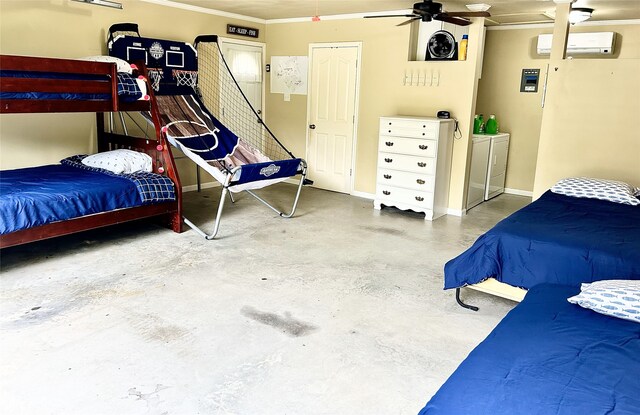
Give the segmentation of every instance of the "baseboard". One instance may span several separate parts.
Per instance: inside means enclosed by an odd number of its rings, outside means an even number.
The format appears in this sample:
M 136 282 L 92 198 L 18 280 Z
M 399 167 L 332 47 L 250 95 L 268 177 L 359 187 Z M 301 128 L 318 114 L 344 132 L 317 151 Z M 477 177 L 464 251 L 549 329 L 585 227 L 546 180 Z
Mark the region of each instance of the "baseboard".
M 218 182 L 208 182 L 204 183 L 201 183 L 201 189 L 205 189 L 217 187 L 219 187 L 222 185 Z M 188 192 L 197 191 L 198 187 L 197 185 L 191 185 L 187 186 L 183 186 L 182 188 L 182 192 Z
M 351 192 L 350 195 L 366 199 L 373 200 L 375 199 L 375 194 L 366 192 L 356 191 L 355 190 Z
M 298 178 L 289 178 L 283 181 L 285 183 L 296 185 L 296 186 L 299 185 L 300 179 Z
M 518 195 L 520 196 L 533 197 L 533 192 L 531 191 L 520 190 L 520 189 L 505 188 L 504 192 L 508 194 Z
M 450 215 L 460 217 L 464 216 L 466 213 L 466 209 L 456 209 L 448 208 L 447 211 L 447 215 Z

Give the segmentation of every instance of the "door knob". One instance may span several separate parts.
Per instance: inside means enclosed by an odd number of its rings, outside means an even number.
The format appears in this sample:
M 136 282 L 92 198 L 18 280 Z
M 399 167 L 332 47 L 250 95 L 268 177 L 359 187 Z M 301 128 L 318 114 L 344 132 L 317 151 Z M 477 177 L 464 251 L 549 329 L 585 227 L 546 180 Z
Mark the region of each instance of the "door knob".
M 310 125 L 309 126 L 310 129 L 315 129 L 316 127 L 316 125 L 314 124 L 312 124 Z

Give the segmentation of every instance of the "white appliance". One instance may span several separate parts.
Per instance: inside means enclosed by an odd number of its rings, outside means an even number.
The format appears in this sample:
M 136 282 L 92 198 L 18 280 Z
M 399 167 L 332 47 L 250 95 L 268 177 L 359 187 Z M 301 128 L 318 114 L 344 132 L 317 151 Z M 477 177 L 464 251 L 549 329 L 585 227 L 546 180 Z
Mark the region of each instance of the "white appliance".
M 506 133 L 490 135 L 491 141 L 488 162 L 487 176 L 485 189 L 484 200 L 488 200 L 500 194 L 504 193 L 509 144 L 510 135 Z
M 593 33 L 570 33 L 568 37 L 567 50 L 567 55 L 588 54 L 602 54 L 609 55 L 613 54 L 616 36 L 614 32 L 595 32 Z M 538 36 L 537 47 L 537 53 L 543 55 L 551 53 L 553 34 L 543 34 Z
M 472 152 L 469 182 L 467 196 L 467 209 L 471 209 L 484 201 L 490 148 L 491 140 L 491 136 L 479 135 L 474 135 L 472 139 Z
M 493 135 L 472 135 L 472 152 L 469 182 L 467 192 L 467 210 L 504 192 L 506 175 L 506 171 L 510 136 L 507 132 Z

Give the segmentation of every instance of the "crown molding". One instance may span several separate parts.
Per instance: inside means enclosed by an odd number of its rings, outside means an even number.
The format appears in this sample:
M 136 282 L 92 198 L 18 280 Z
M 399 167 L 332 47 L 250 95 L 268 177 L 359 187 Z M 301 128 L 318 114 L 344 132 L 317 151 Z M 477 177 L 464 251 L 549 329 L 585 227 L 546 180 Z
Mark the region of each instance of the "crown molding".
M 553 28 L 554 24 L 553 22 L 549 23 L 542 23 L 520 24 L 514 24 L 495 26 L 488 26 L 487 31 L 502 30 L 521 30 L 530 29 Z M 614 20 L 592 21 L 588 21 L 573 25 L 571 25 L 577 27 L 600 26 L 608 26 L 631 25 L 640 25 L 640 19 L 632 19 L 628 20 Z
M 295 18 L 271 19 L 266 20 L 264 19 L 197 6 L 181 3 L 169 0 L 140 0 L 140 1 L 153 4 L 200 13 L 230 18 L 267 25 L 272 24 L 298 23 L 311 21 L 312 16 Z M 357 19 L 367 16 L 375 16 L 393 14 L 408 14 L 412 11 L 408 9 L 401 10 L 383 11 L 377 12 L 344 14 L 320 16 L 321 21 L 327 21 Z M 517 30 L 553 27 L 553 22 L 547 22 L 543 23 L 515 24 L 492 26 L 487 26 L 487 30 Z M 630 20 L 618 20 L 588 21 L 577 24 L 576 26 L 599 26 L 622 25 L 640 25 L 640 19 L 632 19 Z M 557 0 L 561 2 L 569 2 L 573 0 Z
M 221 11 L 204 7 L 191 5 L 168 0 L 140 0 L 147 3 L 148 3 L 190 11 L 207 14 L 236 19 L 251 22 L 262 24 L 266 24 L 266 20 L 249 16 Z
M 320 21 L 325 21 L 344 20 L 364 18 L 366 16 L 379 16 L 393 14 L 409 14 L 413 10 L 405 9 L 403 10 L 396 10 L 376 12 L 364 13 L 358 13 L 344 14 L 320 16 Z M 311 15 L 307 17 L 292 18 L 274 19 L 266 20 L 266 25 L 273 24 L 297 23 L 304 22 L 310 22 L 312 18 Z

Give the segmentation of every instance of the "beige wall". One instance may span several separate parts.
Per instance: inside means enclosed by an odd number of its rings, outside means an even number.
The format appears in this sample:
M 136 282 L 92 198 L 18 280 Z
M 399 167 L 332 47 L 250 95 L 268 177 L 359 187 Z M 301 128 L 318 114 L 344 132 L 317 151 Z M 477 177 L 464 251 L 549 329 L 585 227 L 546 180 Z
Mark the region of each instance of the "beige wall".
M 527 30 L 487 30 L 483 73 L 479 85 L 477 107 L 476 112 L 484 114 L 485 120 L 492 114 L 496 115 L 500 130 L 511 134 L 505 187 L 532 192 L 533 187 L 539 135 L 542 116 L 541 97 L 547 59 L 538 59 L 535 50 L 535 40 L 541 32 L 540 28 Z M 519 93 L 521 72 L 523 68 L 541 69 L 541 81 L 538 93 Z
M 640 55 L 637 41 L 640 25 L 620 27 L 626 30 L 621 37 L 619 59 L 596 59 L 550 60 L 547 100 L 543 112 L 539 149 L 534 187 L 534 197 L 538 197 L 559 179 L 571 176 L 588 176 L 622 180 L 636 186 L 640 185 L 640 136 L 635 121 L 640 113 L 640 81 L 637 76 L 640 71 Z M 624 44 L 624 39 L 628 39 L 629 44 Z M 626 49 L 630 43 L 631 50 Z
M 122 1 L 125 9 L 119 10 L 79 3 L 66 0 L 0 0 L 0 53 L 9 54 L 72 58 L 106 53 L 106 34 L 110 24 L 122 22 L 138 22 L 140 33 L 144 36 L 192 42 L 198 34 L 225 34 L 227 22 L 259 28 L 261 37 L 259 41 L 264 41 L 265 25 L 247 22 L 137 1 Z M 95 114 L 34 114 L 0 115 L 0 168 L 6 169 L 58 162 L 61 158 L 74 154 L 95 152 Z M 192 163 L 182 160 L 178 163 L 183 185 L 195 184 L 195 169 Z
M 537 35 L 545 33 L 553 33 L 553 27 L 534 29 L 500 30 L 487 30 L 483 76 L 480 82 L 478 92 L 477 113 L 483 113 L 486 117 L 490 114 L 495 114 L 500 123 L 500 129 L 511 134 L 510 149 L 505 187 L 527 191 L 533 191 L 542 116 L 542 88 L 546 66 L 549 61 L 548 56 L 544 57 L 536 53 Z M 601 57 L 606 60 L 617 59 L 640 59 L 640 25 L 590 26 L 571 26 L 571 32 L 613 31 L 617 33 L 616 53 L 610 57 Z M 519 93 L 521 71 L 525 68 L 536 68 L 541 70 L 541 80 L 538 93 Z M 565 98 L 570 101 L 574 99 L 571 94 Z M 593 58 L 580 57 L 580 60 Z
M 363 42 L 362 52 L 358 132 L 356 152 L 355 191 L 370 193 L 375 193 L 376 167 L 379 117 L 393 115 L 435 116 L 437 110 L 448 110 L 460 120 L 463 138 L 455 141 L 450 199 L 450 208 L 462 209 L 465 195 L 464 187 L 467 159 L 469 126 L 474 108 L 476 84 L 476 59 L 479 47 L 478 38 L 483 25 L 479 23 L 470 26 L 469 60 L 465 62 L 407 62 L 410 26 L 396 27 L 394 23 L 384 19 L 355 19 L 349 20 L 275 24 L 267 24 L 267 56 L 296 55 L 308 56 L 310 43 L 353 41 Z M 306 156 L 307 111 L 307 96 L 293 95 L 290 102 L 285 102 L 282 94 L 266 94 L 267 123 L 295 154 L 302 157 Z M 438 87 L 418 87 L 402 86 L 405 70 L 440 71 L 440 83 Z M 269 76 L 267 76 L 267 91 L 269 91 Z
M 551 63 L 548 94 L 542 122 L 534 190 L 534 197 L 538 197 L 559 179 L 572 176 L 588 176 L 626 181 L 640 187 L 640 131 L 637 127 L 637 121 L 640 114 L 640 59 L 619 59 L 615 60 L 568 60 Z

